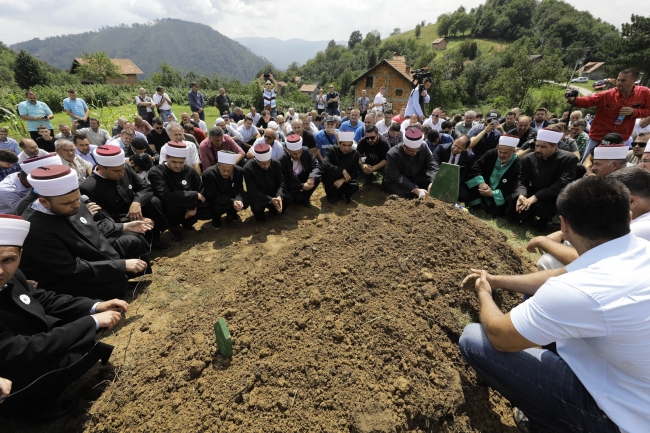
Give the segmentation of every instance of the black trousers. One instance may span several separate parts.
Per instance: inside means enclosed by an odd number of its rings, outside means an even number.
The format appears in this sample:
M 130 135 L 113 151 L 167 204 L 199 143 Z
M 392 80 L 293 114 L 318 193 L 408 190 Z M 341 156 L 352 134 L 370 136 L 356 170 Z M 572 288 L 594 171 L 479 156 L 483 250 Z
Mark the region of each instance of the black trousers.
M 199 220 L 207 220 L 212 219 L 212 212 L 208 203 L 201 203 L 197 209 L 197 213 L 192 217 L 188 219 L 184 219 L 187 209 L 183 207 L 167 207 L 165 210 L 165 215 L 169 223 L 169 228 L 175 228 L 180 225 L 187 227 L 191 227 Z
M 212 225 L 218 227 L 221 223 L 221 217 L 225 214 L 231 217 L 236 217 L 237 213 L 231 204 L 226 205 L 212 204 L 211 203 L 210 207 L 212 214 Z M 248 208 L 248 203 L 245 201 L 243 201 L 244 207 L 241 209 L 243 210 Z
M 311 197 L 320 184 L 320 180 L 314 182 L 314 187 L 310 190 L 304 191 L 306 190 L 288 191 L 291 196 L 292 202 L 309 202 Z
M 328 199 L 339 199 L 345 196 L 350 199 L 359 189 L 359 185 L 355 179 L 351 179 L 350 182 L 343 183 L 339 189 L 334 186 L 334 182 L 339 179 L 334 179 L 324 175 L 323 180 L 323 184 L 325 189 L 326 195 Z
M 410 199 L 418 198 L 415 194 L 410 191 L 406 191 L 398 185 L 388 181 L 385 185 L 388 193 L 397 195 L 401 198 Z M 413 181 L 418 188 L 423 189 L 428 189 L 430 182 L 425 173 L 424 172 Z
M 151 201 L 146 206 L 142 206 L 142 212 L 143 216 L 150 219 L 154 222 L 154 226 L 150 234 L 145 235 L 145 238 L 149 241 L 157 241 L 160 237 L 160 233 L 165 231 L 170 226 L 165 214 L 161 200 L 157 197 L 152 197 Z M 115 221 L 122 222 L 129 222 L 130 220 L 127 215 L 117 215 L 111 214 L 111 216 Z
M 277 215 L 278 213 L 274 206 L 271 203 L 250 199 L 250 204 L 251 210 L 256 220 L 261 221 L 265 221 L 266 217 L 264 213 L 267 208 L 270 215 Z M 282 196 L 282 212 L 283 214 L 292 202 L 292 199 L 290 195 Z
M 21 372 L 15 376 L 9 375 L 8 379 L 12 380 L 12 391 L 9 396 L 0 407 L 0 414 L 29 417 L 43 408 L 48 407 L 54 403 L 65 389 L 89 370 L 100 360 L 105 366 L 114 347 L 101 342 L 92 342 L 92 344 L 80 343 L 71 347 L 68 353 L 59 359 L 55 359 L 34 367 L 25 366 L 26 373 Z

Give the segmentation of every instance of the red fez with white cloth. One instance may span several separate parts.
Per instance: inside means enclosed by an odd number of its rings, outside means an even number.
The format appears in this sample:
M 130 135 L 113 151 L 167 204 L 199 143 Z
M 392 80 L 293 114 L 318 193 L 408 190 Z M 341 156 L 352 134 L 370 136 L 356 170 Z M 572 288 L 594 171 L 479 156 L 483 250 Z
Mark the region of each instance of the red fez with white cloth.
M 125 164 L 125 156 L 124 152 L 120 147 L 116 146 L 108 146 L 104 145 L 96 148 L 93 153 L 96 163 L 104 167 L 117 167 L 121 166 Z
M 292 134 L 287 137 L 286 138 L 286 145 L 289 150 L 293 151 L 297 151 L 302 149 L 303 144 L 303 140 L 301 136 L 297 134 Z
M 182 158 L 186 158 L 188 154 L 188 150 L 186 144 L 181 142 L 175 142 L 171 141 L 166 144 L 167 148 L 166 149 L 166 155 L 172 157 Z
M 225 164 L 236 165 L 237 163 L 238 154 L 234 153 L 235 152 L 221 150 L 219 151 L 218 152 L 218 163 L 223 164 Z
M 408 129 L 404 134 L 404 144 L 408 147 L 414 149 L 419 148 L 423 141 L 423 135 L 422 131 L 416 128 Z
M 68 166 L 60 165 L 50 165 L 36 168 L 28 175 L 27 180 L 34 189 L 38 191 L 39 195 L 47 197 L 52 197 L 61 196 L 72 192 L 78 189 L 77 173 L 71 170 Z
M 24 241 L 29 231 L 30 223 L 22 218 L 21 216 L 4 214 L 0 214 L 0 246 L 15 246 L 22 247 Z
M 505 146 L 515 148 L 518 146 L 519 142 L 519 137 L 511 135 L 505 134 L 500 136 L 498 145 L 503 146 Z
M 563 137 L 563 133 L 558 131 L 551 130 L 551 129 L 544 128 L 539 130 L 537 134 L 536 140 L 541 141 L 547 142 L 553 144 L 557 144 Z
M 254 146 L 254 151 L 253 149 L 254 156 L 257 161 L 264 162 L 271 160 L 272 156 L 271 150 L 270 146 L 265 143 L 261 143 Z

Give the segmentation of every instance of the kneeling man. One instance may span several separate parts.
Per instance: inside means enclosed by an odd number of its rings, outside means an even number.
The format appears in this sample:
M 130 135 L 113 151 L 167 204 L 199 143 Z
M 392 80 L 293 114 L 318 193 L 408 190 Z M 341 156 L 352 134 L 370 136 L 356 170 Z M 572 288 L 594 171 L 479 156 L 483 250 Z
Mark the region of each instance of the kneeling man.
M 220 228 L 221 224 L 221 215 L 226 214 L 226 221 L 229 222 L 242 220 L 238 213 L 248 207 L 247 195 L 243 187 L 243 168 L 237 165 L 239 157 L 238 153 L 222 150 L 218 152 L 218 161 L 215 166 L 210 167 L 203 173 L 204 193 L 212 212 L 212 228 L 216 230 Z
M 313 193 L 319 184 L 321 179 L 321 171 L 319 167 L 318 162 L 307 147 L 303 146 L 303 140 L 301 136 L 293 133 L 286 138 L 286 144 L 287 148 L 283 155 L 279 158 L 287 191 L 292 197 L 292 201 L 300 203 L 307 207 L 311 207 L 310 199 Z

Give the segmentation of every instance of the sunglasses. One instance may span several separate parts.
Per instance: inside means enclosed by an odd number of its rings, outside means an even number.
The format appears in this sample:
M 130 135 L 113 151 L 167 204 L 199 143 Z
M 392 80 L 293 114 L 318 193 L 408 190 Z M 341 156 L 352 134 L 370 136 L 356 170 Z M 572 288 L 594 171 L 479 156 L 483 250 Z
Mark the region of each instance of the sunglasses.
M 434 115 L 436 114 L 432 115 L 432 117 L 436 117 L 436 118 L 440 116 L 438 115 Z
M 637 146 L 642 147 L 646 147 L 647 143 L 645 142 L 632 142 L 632 147 Z
M 366 137 L 369 141 L 370 140 L 374 141 L 377 137 L 378 136 L 372 136 L 366 135 Z

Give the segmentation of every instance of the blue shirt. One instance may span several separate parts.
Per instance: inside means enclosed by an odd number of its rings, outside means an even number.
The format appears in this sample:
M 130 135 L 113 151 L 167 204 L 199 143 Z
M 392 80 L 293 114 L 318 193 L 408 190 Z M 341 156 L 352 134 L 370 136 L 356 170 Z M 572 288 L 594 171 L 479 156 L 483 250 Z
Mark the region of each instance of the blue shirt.
M 53 114 L 52 112 L 46 103 L 39 101 L 37 101 L 33 104 L 26 100 L 18 104 L 19 115 L 23 116 L 38 117 L 48 116 Z M 49 129 L 53 129 L 52 125 L 49 120 L 27 120 L 28 131 L 38 131 L 38 125 L 45 125 Z
M 439 144 L 453 143 L 454 141 L 453 137 L 451 135 L 443 133 L 440 133 L 439 135 L 440 137 L 438 145 Z
M 78 156 L 84 160 L 90 163 L 94 166 L 96 165 L 96 162 L 93 156 L 93 152 L 97 147 L 98 146 L 94 145 L 91 144 L 89 153 L 85 155 L 82 153 L 77 149 L 75 151 Z
M 69 98 L 65 98 L 63 101 L 64 110 L 69 110 L 75 115 L 82 118 L 85 116 L 85 111 L 88 107 L 84 100 L 80 98 L 73 100 Z M 74 122 L 76 118 L 71 116 L 70 119 Z
M 4 149 L 13 151 L 18 156 L 21 152 L 19 148 L 18 144 L 13 138 L 7 137 L 6 141 L 0 141 L 0 149 Z
M 18 162 L 17 161 L 14 165 L 8 168 L 4 168 L 0 167 L 0 180 L 1 182 L 4 178 L 13 173 L 18 172 L 21 170 L 20 166 Z
M 363 126 L 355 131 L 354 140 L 357 144 L 364 136 L 365 138 L 365 125 L 362 125 Z
M 351 125 L 350 120 L 342 122 L 342 123 L 340 127 L 340 131 L 344 132 L 348 131 L 352 131 L 356 133 L 357 130 L 363 127 L 363 123 L 358 120 L 356 125 Z
M 321 131 L 317 132 L 314 136 L 316 143 L 316 148 L 319 149 L 322 156 L 325 157 L 327 148 L 338 143 L 335 135 L 329 135 L 329 141 L 328 139 L 328 135 L 325 130 Z M 340 130 L 335 130 L 338 132 Z

